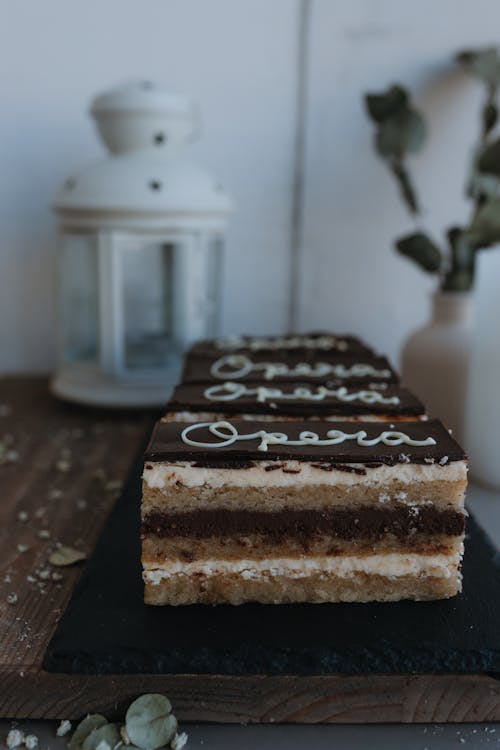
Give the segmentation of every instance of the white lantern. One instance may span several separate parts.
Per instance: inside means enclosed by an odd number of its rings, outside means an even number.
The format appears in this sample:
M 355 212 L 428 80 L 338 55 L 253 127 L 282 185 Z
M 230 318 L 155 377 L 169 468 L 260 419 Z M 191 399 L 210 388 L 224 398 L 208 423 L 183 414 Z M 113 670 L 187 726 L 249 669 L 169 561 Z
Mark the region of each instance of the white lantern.
M 186 157 L 184 148 L 199 132 L 194 106 L 187 100 L 146 82 L 119 87 L 96 97 L 91 108 L 99 133 L 111 153 L 109 157 L 69 179 L 54 199 L 61 228 L 60 257 L 60 340 L 58 369 L 52 381 L 52 391 L 60 397 L 84 403 L 113 406 L 143 406 L 164 404 L 179 374 L 183 349 L 195 339 L 217 335 L 219 328 L 222 262 L 225 230 L 231 199 L 217 180 Z

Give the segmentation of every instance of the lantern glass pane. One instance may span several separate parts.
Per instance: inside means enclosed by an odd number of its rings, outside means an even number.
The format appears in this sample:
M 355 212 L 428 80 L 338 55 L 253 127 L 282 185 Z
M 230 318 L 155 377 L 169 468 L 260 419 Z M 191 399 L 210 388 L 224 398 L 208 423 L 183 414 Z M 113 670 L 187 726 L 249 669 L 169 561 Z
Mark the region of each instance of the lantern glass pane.
M 63 359 L 67 362 L 97 362 L 99 338 L 98 315 L 99 317 L 98 293 L 97 238 L 92 235 L 66 235 L 62 237 L 61 258 L 61 283 L 60 300 L 61 310 Z
M 218 335 L 220 331 L 221 305 L 222 279 L 223 255 L 223 244 L 221 236 L 213 236 L 209 238 L 208 248 L 207 271 L 207 318 L 206 323 L 207 327 L 204 335 L 207 337 L 214 337 Z
M 175 247 L 174 243 L 166 243 L 150 242 L 145 244 L 138 241 L 122 248 L 123 297 L 124 313 L 124 363 L 126 369 L 145 368 L 157 368 L 169 365 L 178 352 L 174 342 L 172 302 L 173 288 L 173 270 Z

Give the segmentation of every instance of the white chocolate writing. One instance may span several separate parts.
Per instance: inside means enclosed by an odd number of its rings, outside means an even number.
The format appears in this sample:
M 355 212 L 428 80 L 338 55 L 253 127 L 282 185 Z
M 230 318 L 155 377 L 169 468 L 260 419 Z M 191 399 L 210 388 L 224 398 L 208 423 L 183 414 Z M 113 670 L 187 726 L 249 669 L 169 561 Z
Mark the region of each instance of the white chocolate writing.
M 342 379 L 362 377 L 389 378 L 392 373 L 387 369 L 376 369 L 372 365 L 364 363 L 357 363 L 347 366 L 340 364 L 319 362 L 311 364 L 306 362 L 293 365 L 279 362 L 254 362 L 244 355 L 227 355 L 213 362 L 210 371 L 212 376 L 219 379 L 237 379 L 245 377 L 252 373 L 262 372 L 265 380 L 272 380 L 277 377 L 310 377 L 317 378 L 331 376 Z
M 397 396 L 385 397 L 379 392 L 372 390 L 349 391 L 344 385 L 334 389 L 330 389 L 324 386 L 317 386 L 314 391 L 310 388 L 302 386 L 295 387 L 291 393 L 284 393 L 282 389 L 265 386 L 259 386 L 255 388 L 250 388 L 241 383 L 225 382 L 205 389 L 204 396 L 205 400 L 221 402 L 233 401 L 246 397 L 255 397 L 256 402 L 263 403 L 270 401 L 295 401 L 318 402 L 331 397 L 341 402 L 350 403 L 356 401 L 369 405 L 379 404 L 386 405 L 399 405 L 401 399 Z
M 327 351 L 333 349 L 340 351 L 344 351 L 348 350 L 349 346 L 348 342 L 333 335 L 322 335 L 317 337 L 307 336 L 284 336 L 272 338 L 258 337 L 245 338 L 238 336 L 233 336 L 221 339 L 215 340 L 215 347 L 220 350 L 225 351 L 233 351 L 239 349 L 248 349 L 252 351 L 290 349 L 300 348 L 314 350 L 320 350 Z
M 403 444 L 418 447 L 436 445 L 436 440 L 429 436 L 423 440 L 415 440 L 403 432 L 388 430 L 381 433 L 373 438 L 368 438 L 366 431 L 362 430 L 352 433 L 346 433 L 341 430 L 335 429 L 328 430 L 325 439 L 321 439 L 317 433 L 307 430 L 300 431 L 298 440 L 290 440 L 286 433 L 261 430 L 251 433 L 240 435 L 237 429 L 232 423 L 224 421 L 191 424 L 182 431 L 181 438 L 184 443 L 191 446 L 212 449 L 224 448 L 241 441 L 259 440 L 258 450 L 266 452 L 271 445 L 310 446 L 327 446 L 340 444 L 349 441 L 355 441 L 359 447 L 372 447 L 381 443 L 388 446 L 398 446 Z M 220 442 L 209 442 L 193 440 L 190 436 L 195 430 L 207 429 Z

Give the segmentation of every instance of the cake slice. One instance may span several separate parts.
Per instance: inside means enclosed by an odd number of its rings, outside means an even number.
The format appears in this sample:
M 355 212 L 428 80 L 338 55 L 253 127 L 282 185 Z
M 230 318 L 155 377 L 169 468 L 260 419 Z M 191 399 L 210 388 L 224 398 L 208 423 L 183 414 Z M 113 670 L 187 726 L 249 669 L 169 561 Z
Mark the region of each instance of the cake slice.
M 183 383 L 208 383 L 212 381 L 265 382 L 291 382 L 351 384 L 376 382 L 383 383 L 397 383 L 399 378 L 385 357 L 377 357 L 367 354 L 351 355 L 336 355 L 306 356 L 293 353 L 278 354 L 268 353 L 250 354 L 229 354 L 218 357 L 199 357 L 192 354 L 187 355 L 182 377 Z
M 187 422 L 198 421 L 216 421 L 226 419 L 267 420 L 304 418 L 308 419 L 360 421 L 392 421 L 426 419 L 424 406 L 413 394 L 400 386 L 391 384 L 337 385 L 302 383 L 242 383 L 224 381 L 214 384 L 179 384 L 167 405 L 166 421 L 174 420 Z
M 466 455 L 438 420 L 391 423 L 305 422 L 267 422 L 225 421 L 206 423 L 158 422 L 145 455 L 142 510 L 142 555 L 145 600 L 148 604 L 243 603 L 325 602 L 448 598 L 460 591 L 465 514 L 464 499 L 467 477 Z

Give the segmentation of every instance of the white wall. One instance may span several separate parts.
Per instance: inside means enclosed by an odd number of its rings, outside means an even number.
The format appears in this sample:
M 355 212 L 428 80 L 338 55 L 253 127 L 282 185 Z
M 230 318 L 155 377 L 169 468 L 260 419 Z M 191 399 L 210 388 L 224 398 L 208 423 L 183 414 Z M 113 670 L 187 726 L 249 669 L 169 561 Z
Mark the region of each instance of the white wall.
M 424 151 L 411 161 L 424 208 L 423 226 L 440 241 L 447 226 L 467 221 L 471 211 L 463 197 L 467 163 L 479 132 L 479 107 L 483 94 L 481 86 L 458 70 L 452 62 L 455 51 L 500 42 L 500 4 L 494 0 L 422 0 L 418 3 L 398 0 L 351 0 L 344 2 L 314 0 L 311 23 L 305 202 L 302 250 L 302 291 L 299 316 L 303 329 L 326 324 L 341 329 L 353 328 L 396 358 L 405 334 L 425 320 L 435 280 L 392 250 L 393 239 L 416 228 L 401 202 L 395 183 L 372 149 L 372 127 L 365 116 L 362 99 L 363 92 L 381 90 L 398 81 L 410 87 L 417 106 L 426 113 L 430 137 Z
M 199 100 L 204 117 L 204 139 L 193 148 L 198 159 L 214 169 L 236 197 L 237 209 L 230 226 L 225 309 L 225 332 L 281 332 L 287 328 L 288 277 L 291 252 L 291 215 L 297 116 L 295 105 L 298 59 L 299 0 L 86 0 L 85 4 L 63 0 L 0 0 L 0 371 L 48 371 L 54 362 L 54 252 L 55 222 L 47 205 L 62 179 L 99 155 L 99 146 L 85 109 L 93 93 L 123 80 L 144 77 L 162 82 Z M 462 197 L 466 157 L 476 135 L 480 88 L 453 69 L 449 61 L 457 48 L 500 42 L 494 35 L 500 27 L 500 6 L 496 0 L 422 0 L 417 4 L 395 0 L 312 0 L 307 87 L 304 213 L 301 235 L 299 326 L 348 329 L 368 337 L 394 357 L 405 334 L 424 319 L 432 280 L 395 255 L 390 246 L 394 237 L 413 228 L 393 185 L 371 148 L 371 128 L 362 110 L 362 93 L 397 80 L 410 85 L 430 120 L 431 138 L 424 155 L 416 159 L 415 170 L 426 211 L 425 224 L 438 235 L 448 223 L 463 220 L 466 210 Z
M 215 171 L 232 192 L 239 209 L 230 227 L 225 308 L 227 325 L 233 329 L 280 330 L 285 326 L 290 199 L 294 124 L 294 82 L 297 0 L 135 0 L 87 0 L 75 3 L 67 0 L 0 0 L 0 371 L 48 370 L 54 360 L 54 253 L 55 221 L 48 207 L 52 196 L 67 175 L 101 154 L 92 123 L 85 111 L 94 92 L 124 80 L 145 78 L 159 81 L 198 100 L 204 119 L 204 138 L 192 149 L 197 158 Z

